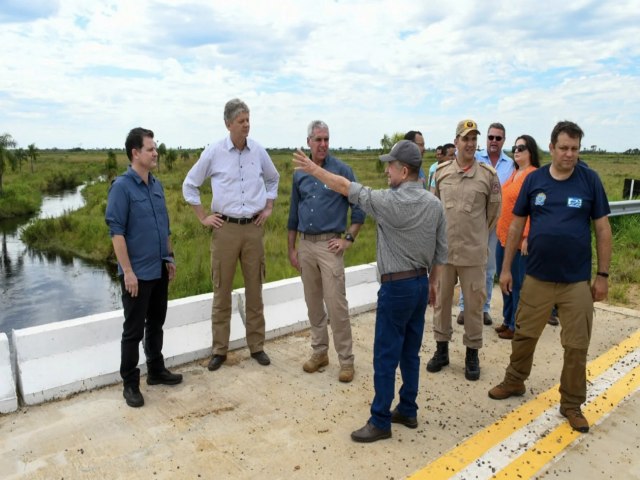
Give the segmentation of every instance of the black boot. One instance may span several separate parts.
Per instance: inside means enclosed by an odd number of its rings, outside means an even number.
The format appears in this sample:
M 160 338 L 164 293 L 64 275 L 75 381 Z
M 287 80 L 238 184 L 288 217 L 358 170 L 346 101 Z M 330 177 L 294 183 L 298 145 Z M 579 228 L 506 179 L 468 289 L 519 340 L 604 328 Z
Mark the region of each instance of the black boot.
M 439 371 L 445 366 L 449 365 L 448 346 L 448 341 L 438 341 L 436 351 L 430 361 L 428 362 L 426 367 L 427 371 L 434 373 Z
M 467 347 L 466 351 L 465 368 L 465 377 L 467 380 L 474 381 L 478 380 L 480 376 L 480 368 L 478 354 L 478 349 L 474 349 Z

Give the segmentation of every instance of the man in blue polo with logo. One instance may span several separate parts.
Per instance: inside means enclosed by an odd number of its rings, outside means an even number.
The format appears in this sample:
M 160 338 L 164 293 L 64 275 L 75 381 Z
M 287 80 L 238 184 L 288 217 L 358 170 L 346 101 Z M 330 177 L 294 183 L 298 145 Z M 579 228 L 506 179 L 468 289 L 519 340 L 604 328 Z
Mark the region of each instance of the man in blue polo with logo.
M 526 178 L 513 210 L 514 218 L 509 230 L 500 281 L 503 292 L 509 295 L 512 286 L 511 265 L 527 219 L 531 218 L 528 242 L 527 273 L 522 287 L 510 360 L 503 382 L 488 391 L 489 397 L 499 400 L 522 395 L 526 392 L 524 381 L 530 376 L 536 344 L 546 324 L 552 306 L 557 304 L 561 325 L 561 343 L 564 349 L 564 360 L 560 383 L 560 413 L 567 418 L 572 428 L 580 432 L 589 432 L 589 423 L 582 413 L 581 406 L 586 400 L 586 365 L 593 320 L 593 302 L 605 299 L 607 295 L 612 236 L 608 216 L 610 210 L 606 193 L 596 172 L 588 168 L 577 168 L 578 158 L 583 132 L 577 124 L 562 120 L 552 131 L 550 144 L 551 164 L 541 167 Z M 595 230 L 597 261 L 597 273 L 592 277 L 591 224 Z

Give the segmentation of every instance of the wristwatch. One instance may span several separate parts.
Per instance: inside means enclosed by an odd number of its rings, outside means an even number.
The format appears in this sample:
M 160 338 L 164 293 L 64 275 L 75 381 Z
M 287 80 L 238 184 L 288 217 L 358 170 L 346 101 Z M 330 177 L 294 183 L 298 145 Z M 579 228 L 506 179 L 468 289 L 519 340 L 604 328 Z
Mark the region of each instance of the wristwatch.
M 351 233 L 347 232 L 344 237 L 344 239 L 352 243 L 355 242 L 355 239 Z

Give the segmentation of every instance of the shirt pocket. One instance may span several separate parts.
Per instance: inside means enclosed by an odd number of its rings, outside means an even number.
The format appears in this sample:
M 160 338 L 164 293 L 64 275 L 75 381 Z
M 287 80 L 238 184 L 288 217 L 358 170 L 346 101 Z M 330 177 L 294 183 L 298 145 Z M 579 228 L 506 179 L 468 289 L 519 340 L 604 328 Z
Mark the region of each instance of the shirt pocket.
M 152 206 L 151 205 L 150 200 L 147 195 L 140 194 L 136 192 L 131 195 L 130 200 L 130 213 L 131 217 L 138 219 L 146 217 L 153 214 Z
M 484 214 L 485 209 L 481 207 L 484 203 L 485 197 L 482 192 L 480 192 L 474 189 L 465 189 L 462 194 L 462 211 L 470 215 L 476 215 L 481 212 Z
M 151 196 L 153 202 L 153 206 L 154 210 L 157 214 L 166 215 L 167 213 L 166 204 L 164 196 L 161 192 L 153 192 Z

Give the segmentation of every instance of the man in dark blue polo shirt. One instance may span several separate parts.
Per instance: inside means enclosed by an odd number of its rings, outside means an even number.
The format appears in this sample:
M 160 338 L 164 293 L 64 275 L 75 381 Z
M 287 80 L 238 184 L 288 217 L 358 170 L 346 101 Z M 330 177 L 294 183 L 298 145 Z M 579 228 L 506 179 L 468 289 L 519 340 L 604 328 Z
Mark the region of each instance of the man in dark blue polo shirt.
M 330 322 L 336 351 L 340 362 L 339 381 L 350 382 L 354 375 L 354 357 L 352 353 L 352 339 L 348 305 L 346 294 L 343 253 L 353 243 L 365 219 L 365 213 L 357 206 L 349 203 L 346 197 L 332 190 L 312 176 L 301 171 L 295 171 L 293 179 L 288 225 L 288 253 L 291 264 L 301 273 L 311 330 L 313 354 L 303 366 L 304 371 L 312 373 L 328 364 L 328 323 Z M 326 123 L 318 120 L 309 123 L 307 141 L 310 148 L 312 161 L 329 172 L 342 176 L 353 182 L 356 178 L 350 167 L 329 154 L 329 129 Z M 348 208 L 351 207 L 351 224 L 343 239 L 342 234 L 346 229 Z M 297 249 L 295 244 L 299 232 L 301 238 Z
M 167 312 L 168 282 L 175 277 L 176 268 L 170 240 L 169 221 L 162 184 L 149 172 L 157 166 L 157 151 L 153 131 L 141 128 L 135 128 L 130 131 L 125 143 L 126 152 L 130 162 L 127 172 L 116 179 L 109 190 L 105 219 L 109 227 L 115 254 L 117 258 L 125 320 L 123 326 L 120 373 L 124 384 L 123 396 L 130 407 L 140 407 L 145 403 L 139 388 L 140 371 L 137 367 L 139 359 L 139 343 L 143 339 L 148 371 L 147 385 L 159 384 L 172 385 L 182 382 L 182 375 L 169 372 L 165 367 L 162 353 L 163 339 L 163 326 Z
M 512 289 L 511 264 L 526 222 L 530 220 L 526 274 L 522 287 L 510 360 L 503 382 L 489 390 L 489 397 L 498 400 L 524 395 L 526 391 L 525 382 L 531 373 L 536 345 L 547 322 L 549 311 L 554 304 L 558 306 L 559 320 L 562 327 L 560 338 L 564 353 L 564 361 L 560 381 L 560 413 L 567 418 L 572 428 L 580 432 L 588 432 L 589 425 L 580 408 L 586 400 L 587 385 L 586 364 L 592 330 L 594 307 L 592 302 L 604 300 L 608 293 L 608 281 L 612 242 L 612 235 L 608 217 L 610 209 L 604 188 L 596 172 L 579 164 L 578 156 L 584 132 L 576 123 L 561 120 L 553 129 L 550 144 L 551 164 L 543 166 L 528 176 L 524 182 L 513 210 L 514 217 L 509 230 L 500 280 L 502 291 L 508 295 Z M 591 225 L 595 233 L 597 262 L 596 276 L 592 279 Z

